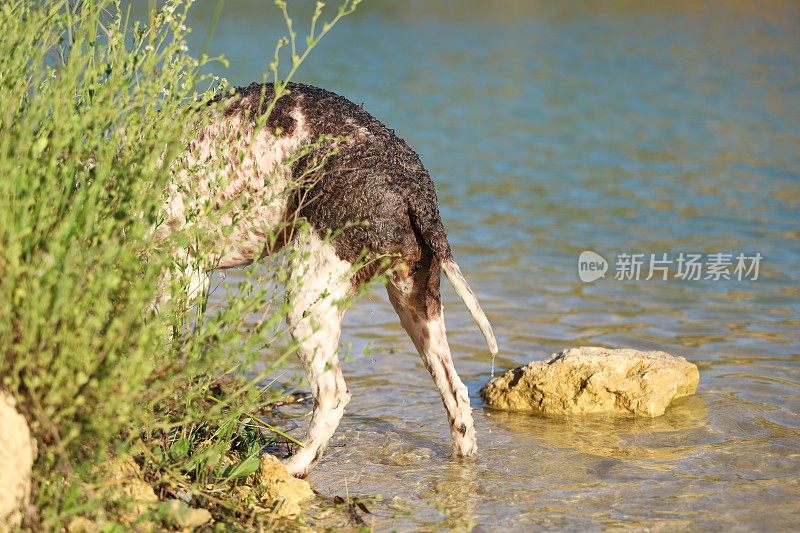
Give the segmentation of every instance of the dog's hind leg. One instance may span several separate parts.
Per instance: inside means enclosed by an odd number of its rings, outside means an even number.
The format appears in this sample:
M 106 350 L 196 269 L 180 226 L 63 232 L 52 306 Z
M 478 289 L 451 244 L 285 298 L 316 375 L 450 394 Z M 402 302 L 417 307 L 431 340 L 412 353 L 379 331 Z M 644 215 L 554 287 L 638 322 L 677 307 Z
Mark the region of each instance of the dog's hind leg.
M 467 388 L 461 381 L 454 367 L 447 339 L 439 290 L 440 266 L 438 259 L 428 252 L 418 263 L 412 266 L 409 273 L 397 272 L 387 285 L 390 300 L 404 328 L 412 340 L 441 395 L 448 417 L 455 455 L 463 457 L 474 455 L 477 450 L 475 432 Z
M 290 276 L 286 289 L 290 308 L 287 320 L 291 334 L 298 344 L 298 355 L 306 371 L 314 400 L 313 411 L 304 445 L 286 464 L 288 470 L 293 476 L 304 477 L 311 466 L 318 461 L 337 427 L 350 398 L 350 393 L 341 370 L 337 354 L 342 319 L 351 291 L 352 264 L 337 257 L 332 245 L 319 237 L 311 231 L 297 236 L 293 244 Z

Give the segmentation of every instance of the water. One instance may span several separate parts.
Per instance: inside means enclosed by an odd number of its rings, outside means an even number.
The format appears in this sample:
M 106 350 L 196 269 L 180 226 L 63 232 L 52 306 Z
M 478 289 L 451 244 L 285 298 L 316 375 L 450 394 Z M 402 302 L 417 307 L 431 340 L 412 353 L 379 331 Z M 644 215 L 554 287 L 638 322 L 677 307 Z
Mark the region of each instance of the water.
M 487 411 L 477 395 L 489 372 L 490 360 L 482 338 L 448 285 L 444 289 L 450 340 L 459 373 L 470 388 L 481 451 L 474 465 L 453 464 L 443 408 L 431 381 L 378 286 L 346 316 L 343 343 L 352 354 L 343 367 L 354 397 L 330 450 L 309 479 L 324 494 L 382 496 L 372 507 L 378 530 L 432 530 L 459 528 L 487 531 L 547 529 L 790 529 L 800 524 L 800 288 L 800 7 L 794 2 L 662 3 L 473 2 L 370 1 L 326 38 L 296 79 L 331 89 L 361 104 L 405 138 L 419 153 L 437 183 L 444 218 L 456 256 L 493 323 L 502 350 L 496 363 L 501 371 L 569 347 L 587 345 L 663 350 L 695 361 L 702 373 L 698 392 L 655 420 L 563 420 Z M 587 285 L 577 279 L 577 255 L 591 249 L 611 260 L 619 253 L 760 253 L 764 256 L 757 281 L 617 281 L 612 267 L 606 278 Z M 268 2 L 228 0 L 210 49 L 228 56 L 231 66 L 221 73 L 237 85 L 260 79 L 280 22 Z M 215 3 L 201 2 L 193 18 L 195 45 L 202 43 Z

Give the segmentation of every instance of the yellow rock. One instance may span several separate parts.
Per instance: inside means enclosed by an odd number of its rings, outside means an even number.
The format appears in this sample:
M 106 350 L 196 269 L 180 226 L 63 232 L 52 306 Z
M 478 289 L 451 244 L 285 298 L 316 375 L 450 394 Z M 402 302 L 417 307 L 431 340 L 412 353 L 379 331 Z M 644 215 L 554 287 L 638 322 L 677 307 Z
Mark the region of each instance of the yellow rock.
M 274 513 L 279 516 L 286 517 L 292 517 L 302 513 L 301 504 L 313 498 L 314 494 L 309 483 L 303 480 L 295 478 L 289 474 L 285 467 L 275 456 L 265 455 L 260 458 L 260 467 L 256 474 L 256 483 L 254 487 L 259 495 L 259 499 L 274 506 Z
M 699 372 L 696 366 L 683 358 L 656 351 L 644 352 L 628 349 L 611 349 L 596 347 L 581 347 L 554 354 L 549 361 L 533 362 L 509 371 L 504 375 L 491 380 L 480 392 L 487 406 L 498 409 L 556 414 L 609 414 L 654 417 L 662 415 L 672 399 L 693 394 L 699 382 Z
M 119 518 L 123 523 L 128 524 L 132 523 L 141 515 L 153 507 L 159 501 L 151 485 L 144 481 L 140 467 L 131 456 L 123 456 L 111 461 L 103 496 L 112 501 L 117 501 L 125 508 Z
M 31 477 L 31 470 L 36 453 L 36 444 L 31 435 L 26 419 L 17 412 L 15 399 L 6 392 L 0 391 L 0 458 L 0 531 L 9 526 L 18 526 L 22 518 L 21 511 L 29 500 Z

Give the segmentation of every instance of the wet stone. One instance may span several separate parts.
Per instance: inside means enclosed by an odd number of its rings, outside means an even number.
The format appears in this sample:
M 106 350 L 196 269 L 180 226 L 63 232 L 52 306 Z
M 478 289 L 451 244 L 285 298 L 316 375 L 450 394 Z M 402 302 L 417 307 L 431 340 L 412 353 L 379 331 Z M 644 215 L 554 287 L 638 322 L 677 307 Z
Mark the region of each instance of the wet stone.
M 548 361 L 535 361 L 514 369 L 488 382 L 480 392 L 488 407 L 502 410 L 536 412 L 546 414 L 603 414 L 654 417 L 662 415 L 673 399 L 694 394 L 699 381 L 699 370 L 684 358 L 657 351 L 645 352 L 629 349 L 610 349 L 598 347 L 580 347 L 554 354 Z

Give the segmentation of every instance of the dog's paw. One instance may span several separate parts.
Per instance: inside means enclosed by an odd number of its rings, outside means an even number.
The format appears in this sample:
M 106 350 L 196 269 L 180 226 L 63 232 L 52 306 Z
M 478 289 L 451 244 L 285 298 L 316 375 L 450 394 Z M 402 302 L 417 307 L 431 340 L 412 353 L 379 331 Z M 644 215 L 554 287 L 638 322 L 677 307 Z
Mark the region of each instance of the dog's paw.
M 469 458 L 477 456 L 477 445 L 473 443 L 471 446 L 460 446 L 454 449 L 454 456 L 458 458 Z
M 475 439 L 465 438 L 462 437 L 454 441 L 454 456 L 462 458 L 474 457 L 477 453 L 477 444 Z
M 285 463 L 287 472 L 292 476 L 296 478 L 303 479 L 308 476 L 309 466 L 301 465 L 295 465 L 290 462 Z
M 290 474 L 294 477 L 300 479 L 305 479 L 308 475 L 309 468 L 304 468 L 306 469 L 298 470 L 300 471 L 290 472 Z
M 309 461 L 304 458 L 302 452 L 301 452 L 284 461 L 284 465 L 289 474 L 296 478 L 302 479 L 306 478 L 312 465 Z

